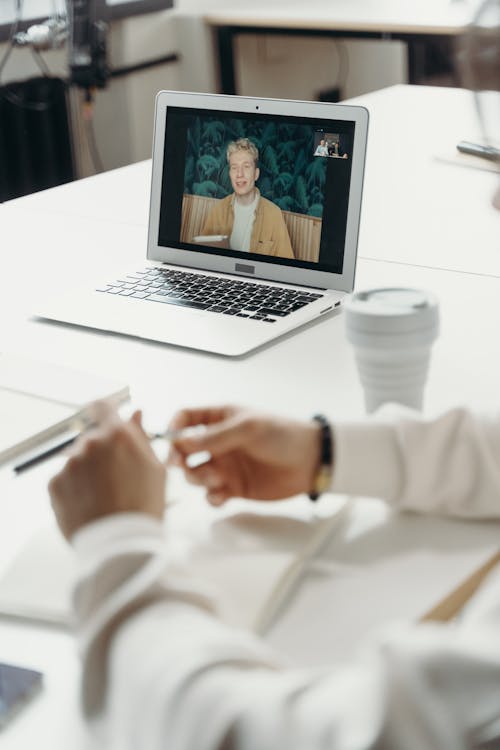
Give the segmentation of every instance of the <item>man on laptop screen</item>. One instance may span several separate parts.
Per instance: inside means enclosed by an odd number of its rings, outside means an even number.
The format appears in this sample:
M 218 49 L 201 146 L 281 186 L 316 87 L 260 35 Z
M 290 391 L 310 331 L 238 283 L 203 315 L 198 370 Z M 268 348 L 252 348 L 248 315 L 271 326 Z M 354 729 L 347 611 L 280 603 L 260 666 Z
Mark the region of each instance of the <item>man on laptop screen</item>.
M 259 152 L 255 144 L 247 138 L 240 138 L 227 144 L 226 154 L 233 193 L 218 201 L 211 210 L 204 224 L 202 232 L 204 236 L 221 235 L 228 238 L 229 249 L 246 252 L 252 252 L 289 258 L 295 258 L 287 228 L 280 208 L 262 196 L 256 184 L 261 172 L 258 165 Z
M 333 123 L 327 129 L 321 122 L 303 118 L 271 116 L 260 113 L 236 116 L 232 113 L 170 109 L 167 125 L 164 168 L 168 168 L 168 176 L 164 176 L 162 193 L 159 244 L 200 250 L 212 247 L 212 252 L 236 253 L 247 258 L 314 268 L 321 267 L 338 273 L 342 271 L 345 232 L 351 163 L 333 165 L 332 159 L 319 159 L 314 156 L 317 145 L 328 136 L 338 144 L 341 138 L 351 146 L 353 138 L 353 122 Z

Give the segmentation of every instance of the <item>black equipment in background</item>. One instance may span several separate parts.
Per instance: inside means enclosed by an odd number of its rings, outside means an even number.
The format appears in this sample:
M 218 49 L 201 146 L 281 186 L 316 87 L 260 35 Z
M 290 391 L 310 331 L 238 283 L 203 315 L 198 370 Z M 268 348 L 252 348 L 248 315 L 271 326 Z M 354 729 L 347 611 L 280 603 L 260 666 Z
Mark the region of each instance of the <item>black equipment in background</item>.
M 68 24 L 69 65 L 71 82 L 76 85 L 88 91 L 95 88 L 104 88 L 109 74 L 106 58 L 106 42 L 107 24 L 99 17 L 96 0 L 66 0 Z
M 77 176 L 78 148 L 73 149 L 70 126 L 70 106 L 69 91 L 77 87 L 82 91 L 79 113 L 71 118 L 74 123 L 77 117 L 83 124 L 95 172 L 103 171 L 102 163 L 96 146 L 92 122 L 95 90 L 104 88 L 110 76 L 116 77 L 177 61 L 178 57 L 176 53 L 113 70 L 109 69 L 106 57 L 106 39 L 108 27 L 104 19 L 111 16 L 104 0 L 65 0 L 66 14 L 54 13 L 51 17 L 22 31 L 17 31 L 21 19 L 20 0 L 18 0 L 18 15 L 12 28 L 8 51 L 0 60 L 0 76 L 13 49 L 17 47 L 30 49 L 45 76 L 0 85 L 0 202 L 74 180 Z M 53 77 L 40 52 L 62 47 L 66 42 L 68 51 L 68 81 Z M 124 3 L 140 12 L 139 2 Z M 171 0 L 164 0 L 166 8 L 172 6 Z
M 67 96 L 67 85 L 62 79 L 47 77 L 37 77 L 25 81 L 9 83 L 0 87 L 0 202 L 67 182 L 76 178 L 71 144 Z

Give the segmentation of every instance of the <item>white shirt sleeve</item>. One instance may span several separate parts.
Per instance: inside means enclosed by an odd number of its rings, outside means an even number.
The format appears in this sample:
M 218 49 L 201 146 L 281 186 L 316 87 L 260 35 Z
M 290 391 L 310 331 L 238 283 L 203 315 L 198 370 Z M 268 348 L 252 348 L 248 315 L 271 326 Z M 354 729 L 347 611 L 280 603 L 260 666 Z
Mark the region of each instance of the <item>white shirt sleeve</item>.
M 334 469 L 331 488 L 335 492 L 379 497 L 400 508 L 422 512 L 474 518 L 500 517 L 500 417 L 480 418 L 463 409 L 454 409 L 432 420 L 426 420 L 414 413 L 401 408 L 391 407 L 383 410 L 372 419 L 361 423 L 333 424 L 334 444 Z
M 278 656 L 250 633 L 229 628 L 216 619 L 216 598 L 167 559 L 160 523 L 139 514 L 125 514 L 94 522 L 79 532 L 74 539 L 80 572 L 75 601 L 84 668 L 83 695 L 87 716 L 103 718 L 102 746 L 108 750 L 240 750 L 369 750 L 462 750 L 479 747 L 493 737 L 500 739 L 500 587 L 498 577 L 485 589 L 476 608 L 472 604 L 461 626 L 399 626 L 370 642 L 356 660 L 347 665 L 311 670 L 287 669 Z

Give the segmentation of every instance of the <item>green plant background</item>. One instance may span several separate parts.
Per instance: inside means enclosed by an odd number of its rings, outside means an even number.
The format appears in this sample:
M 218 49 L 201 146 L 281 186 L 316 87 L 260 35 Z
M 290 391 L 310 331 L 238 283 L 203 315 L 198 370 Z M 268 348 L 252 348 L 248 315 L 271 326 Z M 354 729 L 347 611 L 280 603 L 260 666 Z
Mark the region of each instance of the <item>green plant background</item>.
M 322 217 L 327 160 L 313 157 L 315 131 L 309 126 L 297 124 L 256 121 L 236 118 L 222 120 L 214 118 L 195 116 L 187 130 L 187 144 L 184 181 L 184 193 L 219 198 L 223 198 L 232 192 L 226 157 L 226 146 L 231 141 L 243 137 L 249 138 L 259 149 L 260 176 L 257 183 L 262 195 L 275 203 L 283 210 Z

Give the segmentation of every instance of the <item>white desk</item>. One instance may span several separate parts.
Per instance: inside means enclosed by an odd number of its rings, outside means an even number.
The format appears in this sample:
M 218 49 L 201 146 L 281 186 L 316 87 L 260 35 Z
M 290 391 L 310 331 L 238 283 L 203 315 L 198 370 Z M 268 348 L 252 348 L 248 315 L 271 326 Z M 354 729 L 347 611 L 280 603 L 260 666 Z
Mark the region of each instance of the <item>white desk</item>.
M 451 49 L 450 42 L 461 33 L 471 17 L 475 2 L 447 0 L 421 0 L 417 3 L 410 0 L 355 0 L 334 0 L 315 0 L 305 3 L 294 0 L 279 0 L 269 3 L 258 0 L 252 3 L 237 0 L 228 7 L 227 3 L 211 9 L 205 16 L 206 23 L 215 30 L 217 37 L 221 92 L 231 94 L 237 93 L 234 41 L 237 36 L 243 34 L 276 34 L 363 39 L 399 40 L 407 43 L 409 83 L 417 83 L 426 70 L 426 44 L 438 42 Z
M 419 33 L 429 33 L 454 35 L 469 21 L 474 4 L 470 2 L 443 0 L 421 0 L 418 4 L 407 0 L 384 0 L 375 3 L 368 0 L 357 0 L 356 4 L 348 0 L 336 0 L 332 3 L 325 0 L 312 0 L 306 5 L 296 0 L 276 0 L 271 4 L 258 0 L 250 5 L 244 0 L 234 0 L 229 7 L 227 3 L 210 9 L 206 14 L 206 21 L 214 25 L 272 27 L 307 29 L 331 29 L 336 30 Z
M 144 405 L 148 421 L 167 418 L 181 405 L 229 401 L 306 417 L 320 409 L 340 419 L 362 414 L 362 399 L 352 354 L 344 337 L 342 314 L 328 317 L 243 359 L 232 360 L 191 351 L 32 320 L 28 317 L 43 294 L 56 293 L 61 286 L 91 277 L 100 266 L 105 275 L 123 263 L 142 263 L 145 254 L 149 163 L 142 164 L 0 205 L 1 241 L 4 285 L 0 299 L 1 348 L 128 380 L 136 403 Z M 439 163 L 429 156 L 436 150 L 453 149 L 456 139 L 475 134 L 467 93 L 398 87 L 357 99 L 371 110 L 371 127 L 357 281 L 358 287 L 400 284 L 432 288 L 441 300 L 442 332 L 434 352 L 426 402 L 430 412 L 462 402 L 479 409 L 497 409 L 500 353 L 497 322 L 500 318 L 498 239 L 499 218 L 493 215 L 487 202 L 495 181 L 490 174 Z M 70 636 L 55 629 L 0 620 L 0 658 L 40 667 L 47 675 L 46 691 L 1 735 L 2 749 L 19 750 L 36 745 L 55 749 L 84 747 L 84 734 L 77 715 L 78 663 Z M 0 512 L 0 571 L 29 532 L 50 517 L 44 485 L 55 464 L 42 467 L 16 481 L 0 477 L 3 496 Z M 330 607 L 324 614 L 322 633 L 299 629 L 300 610 L 344 593 L 324 574 L 303 588 L 269 638 L 290 653 L 311 648 L 310 661 L 318 657 L 311 644 L 324 645 L 326 634 L 334 628 L 338 613 Z M 219 522 L 217 534 L 209 528 L 222 518 L 191 493 L 184 508 L 189 524 L 218 541 L 228 531 Z M 497 527 L 474 525 L 466 543 L 461 524 L 448 538 L 449 555 L 489 543 L 498 533 Z M 292 507 L 297 523 L 294 541 L 301 540 L 310 507 L 300 501 Z M 414 541 L 418 555 L 440 542 L 434 535 L 421 540 L 421 530 Z M 235 503 L 230 513 L 255 513 L 253 505 Z M 402 600 L 400 615 L 414 614 Z M 450 209 L 446 199 L 451 195 L 460 207 Z M 287 514 L 287 505 L 278 511 Z
M 453 167 L 438 160 L 445 158 L 454 159 L 457 154 L 455 145 L 461 140 L 474 140 L 479 137 L 472 95 L 469 91 L 437 88 L 399 86 L 352 101 L 366 102 L 370 112 L 370 118 L 363 214 L 359 247 L 360 257 L 473 273 L 500 276 L 500 215 L 491 205 L 491 199 L 498 180 L 497 176 L 479 169 L 465 169 L 458 160 Z

